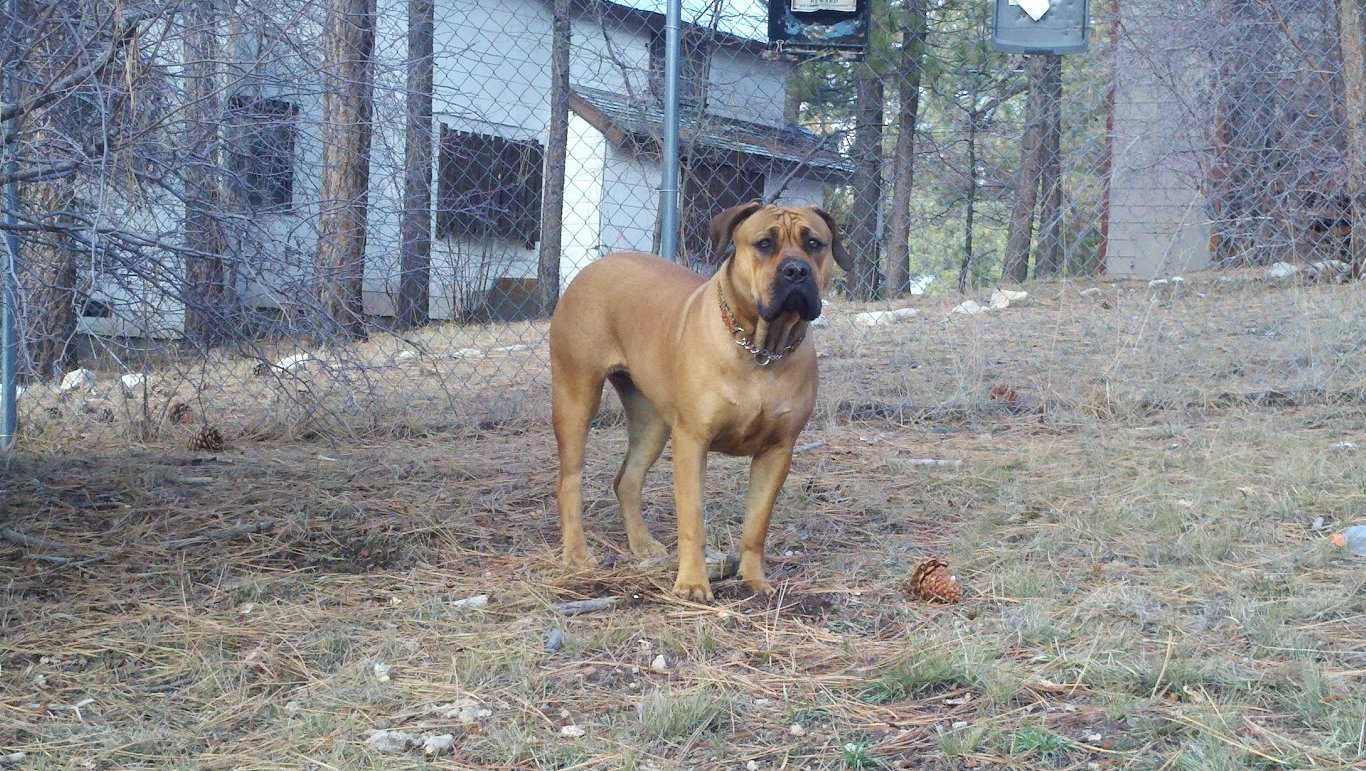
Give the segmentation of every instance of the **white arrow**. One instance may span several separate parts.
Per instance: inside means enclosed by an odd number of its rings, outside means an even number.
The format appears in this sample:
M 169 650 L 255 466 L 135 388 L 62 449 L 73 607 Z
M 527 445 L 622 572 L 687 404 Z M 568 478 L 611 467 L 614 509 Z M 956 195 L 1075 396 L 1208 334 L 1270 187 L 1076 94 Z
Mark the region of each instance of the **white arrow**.
M 1051 8 L 1051 0 L 1014 0 L 1014 4 L 1018 5 L 1027 14 L 1036 22 L 1040 20 Z

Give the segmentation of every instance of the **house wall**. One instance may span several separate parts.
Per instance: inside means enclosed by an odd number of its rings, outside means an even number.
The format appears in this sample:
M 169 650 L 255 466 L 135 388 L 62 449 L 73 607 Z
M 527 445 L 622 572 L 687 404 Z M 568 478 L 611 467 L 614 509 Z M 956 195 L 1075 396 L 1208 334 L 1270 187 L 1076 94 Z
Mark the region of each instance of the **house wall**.
M 1116 46 L 1112 157 L 1108 238 L 1105 270 L 1108 274 L 1151 278 L 1204 268 L 1210 264 L 1210 224 L 1199 182 L 1198 158 L 1208 151 L 1206 138 L 1191 116 L 1200 114 L 1198 85 L 1208 72 L 1207 58 L 1202 59 L 1188 42 L 1185 46 L 1156 43 L 1170 19 L 1159 8 L 1167 0 L 1126 0 L 1120 4 L 1123 34 Z
M 583 266 L 610 250 L 605 246 L 601 236 L 608 209 L 604 201 L 604 193 L 610 188 L 603 183 L 608 154 L 610 147 L 604 136 L 584 120 L 571 114 L 568 133 L 564 213 L 561 236 L 560 286 L 562 291 Z
M 292 9 L 262 27 L 225 29 L 229 65 L 227 93 L 245 93 L 289 101 L 298 107 L 293 207 L 285 212 L 253 212 L 241 222 L 241 261 L 236 273 L 239 298 L 253 307 L 284 307 L 316 293 L 314 271 L 321 182 L 321 16 Z M 552 22 L 549 3 L 542 0 L 436 0 L 435 25 L 434 141 L 441 123 L 458 130 L 546 142 Z M 587 262 L 611 251 L 654 248 L 660 169 L 656 160 L 637 157 L 612 145 L 585 121 L 573 118 L 568 161 L 561 278 L 566 282 Z M 379 0 L 364 299 L 366 313 L 393 315 L 396 299 L 404 153 L 407 5 L 404 0 Z M 536 278 L 537 249 L 495 239 L 441 239 L 432 240 L 431 316 L 451 319 L 476 302 L 496 278 Z M 648 97 L 650 33 L 599 20 L 591 12 L 574 20 L 570 82 L 578 86 Z M 710 63 L 709 113 L 781 124 L 785 67 L 750 53 L 725 48 Z M 153 334 L 176 335 L 183 326 L 184 305 L 167 289 L 184 270 L 168 256 L 155 290 L 144 278 L 99 279 L 91 297 L 129 311 L 111 319 L 83 319 L 83 331 L 114 335 Z M 140 204 L 147 230 L 176 246 L 184 211 L 177 199 Z M 165 61 L 172 69 L 181 44 L 167 43 Z M 808 186 L 807 199 L 820 201 L 820 186 L 797 181 Z M 110 213 L 126 222 L 135 212 L 111 207 Z M 433 154 L 433 181 L 440 152 Z

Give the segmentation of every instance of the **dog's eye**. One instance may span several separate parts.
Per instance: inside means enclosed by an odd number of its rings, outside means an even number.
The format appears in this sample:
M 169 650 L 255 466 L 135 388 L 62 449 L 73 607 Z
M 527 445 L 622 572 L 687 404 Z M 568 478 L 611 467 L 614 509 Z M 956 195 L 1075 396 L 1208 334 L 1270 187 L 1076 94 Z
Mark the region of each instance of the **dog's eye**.
M 757 249 L 766 251 L 770 249 L 773 243 L 771 238 L 766 237 L 756 242 L 755 245 Z
M 817 251 L 823 247 L 822 242 L 814 238 L 807 238 L 806 245 L 807 249 L 812 252 Z

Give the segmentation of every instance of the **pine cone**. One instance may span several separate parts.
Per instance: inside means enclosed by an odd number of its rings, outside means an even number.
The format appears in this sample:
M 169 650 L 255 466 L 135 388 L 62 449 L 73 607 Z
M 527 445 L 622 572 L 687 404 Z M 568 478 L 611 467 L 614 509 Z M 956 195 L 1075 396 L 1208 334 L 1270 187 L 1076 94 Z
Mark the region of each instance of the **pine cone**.
M 224 450 L 225 442 L 221 433 L 215 426 L 205 425 L 191 437 L 188 443 L 189 449 L 197 451 L 207 451 L 214 452 Z
M 962 588 L 951 572 L 947 562 L 935 557 L 928 557 L 921 560 L 915 565 L 905 586 L 906 591 L 916 597 L 932 602 L 956 603 L 962 598 Z
M 187 425 L 192 423 L 194 419 L 193 412 L 189 405 L 183 402 L 176 402 L 169 407 L 167 414 L 167 418 L 170 423 Z

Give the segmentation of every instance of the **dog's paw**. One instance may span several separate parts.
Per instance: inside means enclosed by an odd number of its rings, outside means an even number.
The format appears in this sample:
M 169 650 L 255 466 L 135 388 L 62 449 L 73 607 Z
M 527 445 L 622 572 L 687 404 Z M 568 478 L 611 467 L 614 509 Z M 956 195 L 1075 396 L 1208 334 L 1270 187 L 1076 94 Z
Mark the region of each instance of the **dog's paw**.
M 585 548 L 574 549 L 566 548 L 563 554 L 563 562 L 566 567 L 574 569 L 592 568 L 598 564 L 592 553 Z
M 699 581 L 685 580 L 681 576 L 676 582 L 672 592 L 681 598 L 701 603 L 710 603 L 714 598 L 709 583 L 705 578 Z
M 666 547 L 652 537 L 647 538 L 631 542 L 630 547 L 634 556 L 640 559 L 651 559 L 667 556 L 668 552 Z
M 775 590 L 772 584 L 763 577 L 757 578 L 748 578 L 744 579 L 744 583 L 757 595 L 763 597 L 773 596 Z

